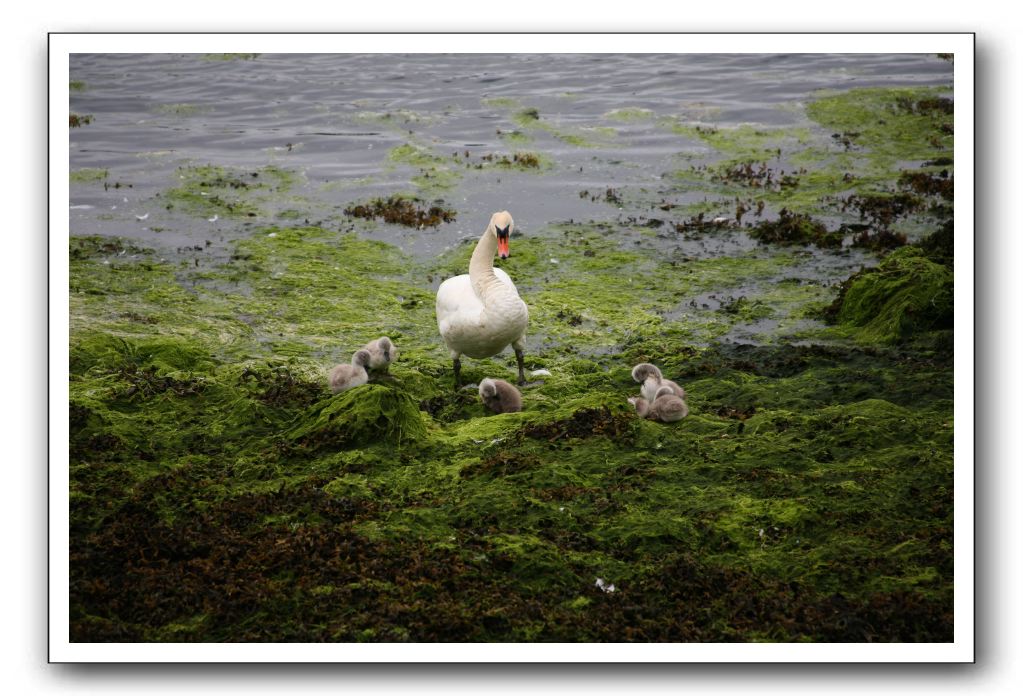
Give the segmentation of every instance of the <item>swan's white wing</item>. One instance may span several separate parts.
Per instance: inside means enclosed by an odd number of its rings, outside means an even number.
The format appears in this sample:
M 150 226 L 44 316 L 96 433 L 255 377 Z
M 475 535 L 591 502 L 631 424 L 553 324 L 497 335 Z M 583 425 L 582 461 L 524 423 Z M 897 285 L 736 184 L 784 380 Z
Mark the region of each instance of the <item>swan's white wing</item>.
M 439 286 L 436 297 L 436 309 L 438 320 L 457 313 L 473 305 L 483 307 L 472 289 L 468 275 L 464 274 L 447 279 Z
M 517 289 L 509 276 L 506 272 L 499 268 L 494 267 L 494 272 L 497 277 L 506 284 L 517 294 Z
M 450 278 L 444 281 L 438 289 L 436 300 L 436 312 L 440 333 L 447 339 L 454 325 L 464 323 L 465 319 L 478 317 L 483 308 L 481 303 L 471 287 L 469 276 L 465 274 Z

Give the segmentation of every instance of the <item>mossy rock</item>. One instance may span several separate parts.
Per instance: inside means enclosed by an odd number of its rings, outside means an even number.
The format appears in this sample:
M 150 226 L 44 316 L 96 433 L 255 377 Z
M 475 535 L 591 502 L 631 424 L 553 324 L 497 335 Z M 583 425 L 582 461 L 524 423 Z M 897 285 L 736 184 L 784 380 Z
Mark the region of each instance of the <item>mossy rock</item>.
M 70 365 L 72 374 L 81 374 L 95 367 L 114 371 L 137 368 L 148 368 L 161 375 L 179 372 L 196 371 L 207 371 L 213 368 L 214 362 L 209 351 L 191 342 L 176 338 L 158 337 L 136 340 L 103 334 L 92 334 L 70 345 Z
M 289 440 L 316 450 L 329 445 L 351 446 L 385 441 L 396 444 L 420 439 L 426 435 L 426 425 L 415 400 L 405 392 L 374 384 L 367 384 L 341 393 L 312 407 L 286 435 Z
M 858 328 L 862 339 L 888 343 L 900 342 L 919 332 L 953 328 L 953 273 L 946 267 L 928 260 L 918 248 L 908 247 L 892 253 L 875 269 L 868 269 L 851 277 L 844 286 L 839 297 L 828 311 L 837 323 Z

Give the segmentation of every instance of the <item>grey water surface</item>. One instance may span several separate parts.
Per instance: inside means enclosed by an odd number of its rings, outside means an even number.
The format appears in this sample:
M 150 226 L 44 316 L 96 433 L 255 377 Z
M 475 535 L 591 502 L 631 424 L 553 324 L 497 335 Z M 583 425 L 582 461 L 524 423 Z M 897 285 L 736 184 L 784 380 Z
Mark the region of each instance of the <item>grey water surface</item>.
M 73 54 L 70 60 L 70 112 L 92 116 L 91 123 L 70 130 L 70 170 L 107 169 L 104 182 L 71 182 L 69 209 L 71 235 L 116 235 L 168 250 L 185 245 L 204 245 L 212 253 L 226 253 L 232 240 L 284 220 L 343 227 L 348 204 L 397 193 L 418 195 L 428 202 L 438 199 L 458 214 L 454 223 L 420 231 L 379 223 L 367 233 L 420 256 L 432 256 L 462 239 L 480 234 L 492 211 L 509 209 L 524 234 L 553 222 L 614 220 L 629 212 L 580 194 L 621 187 L 656 190 L 661 177 L 707 149 L 663 127 L 665 117 L 724 127 L 740 124 L 787 126 L 807 123 L 802 107 L 817 90 L 890 85 L 948 85 L 953 66 L 930 55 L 678 54 L 261 54 L 238 57 L 195 54 Z M 297 173 L 298 184 L 256 219 L 210 219 L 167 208 L 159 194 L 178 185 L 181 167 L 199 165 L 256 170 L 269 165 Z M 552 164 L 544 173 L 494 169 L 466 170 L 448 190 L 419 190 L 412 180 L 418 169 L 387 156 L 393 148 L 408 143 L 450 160 L 526 150 L 544 154 Z M 516 127 L 515 112 L 534 108 L 551 130 L 530 129 L 531 141 L 521 146 L 504 139 Z M 615 111 L 646 110 L 641 118 L 623 118 Z

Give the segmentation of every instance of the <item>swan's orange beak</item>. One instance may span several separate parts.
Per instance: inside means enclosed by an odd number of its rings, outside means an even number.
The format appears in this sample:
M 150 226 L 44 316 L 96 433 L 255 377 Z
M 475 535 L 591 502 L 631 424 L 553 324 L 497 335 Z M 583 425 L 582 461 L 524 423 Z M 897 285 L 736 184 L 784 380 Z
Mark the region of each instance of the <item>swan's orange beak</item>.
M 498 254 L 501 259 L 507 259 L 510 255 L 509 245 L 510 225 L 502 229 L 497 227 Z

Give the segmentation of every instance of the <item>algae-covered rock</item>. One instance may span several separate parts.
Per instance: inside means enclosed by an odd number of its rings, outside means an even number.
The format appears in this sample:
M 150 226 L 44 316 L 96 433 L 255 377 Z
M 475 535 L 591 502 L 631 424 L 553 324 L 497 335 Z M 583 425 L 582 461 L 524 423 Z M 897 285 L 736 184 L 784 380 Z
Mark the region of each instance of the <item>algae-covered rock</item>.
M 903 341 L 916 333 L 940 329 L 951 329 L 953 325 L 953 273 L 946 267 L 928 260 L 919 248 L 907 247 L 891 254 L 877 268 L 865 270 L 847 280 L 834 304 L 827 311 L 827 315 L 838 323 L 858 328 L 863 339 L 888 343 Z
M 210 370 L 214 363 L 208 351 L 194 342 L 168 337 L 155 337 L 137 340 L 102 334 L 93 334 L 73 343 L 70 347 L 71 372 L 79 374 L 96 367 L 109 370 L 120 370 L 140 368 L 148 368 L 160 374 L 166 374 L 181 371 Z
M 349 446 L 384 441 L 396 443 L 422 438 L 426 433 L 426 426 L 415 400 L 405 392 L 373 384 L 369 384 L 346 391 L 311 408 L 287 434 L 287 439 L 316 448 L 329 445 L 340 445 Z

